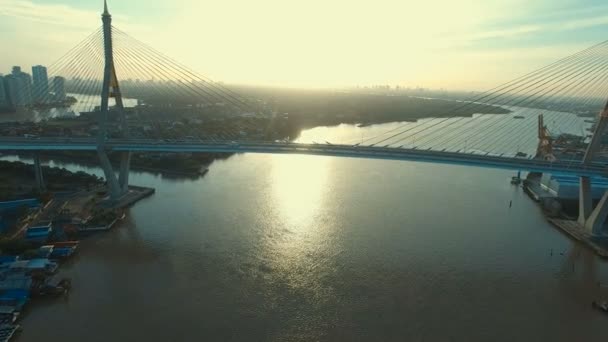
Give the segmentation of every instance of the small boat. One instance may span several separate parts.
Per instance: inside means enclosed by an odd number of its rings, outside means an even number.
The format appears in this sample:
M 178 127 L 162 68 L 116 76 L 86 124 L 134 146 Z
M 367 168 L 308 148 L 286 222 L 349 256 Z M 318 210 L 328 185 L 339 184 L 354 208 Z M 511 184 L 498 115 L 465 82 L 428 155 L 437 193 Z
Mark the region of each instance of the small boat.
M 604 302 L 600 303 L 600 302 L 593 301 L 592 303 L 592 307 L 605 313 L 608 314 L 608 302 Z
M 512 117 L 515 119 L 524 119 L 525 117 L 520 115 L 516 115 Z
M 63 295 L 67 294 L 71 287 L 71 280 L 68 278 L 61 278 L 60 280 L 54 279 L 49 280 L 46 284 L 42 285 L 38 290 L 37 294 L 43 296 L 56 296 Z
M 76 250 L 76 246 L 72 246 L 74 247 L 58 247 L 54 248 L 50 255 L 51 260 L 52 259 L 62 259 L 70 257 Z

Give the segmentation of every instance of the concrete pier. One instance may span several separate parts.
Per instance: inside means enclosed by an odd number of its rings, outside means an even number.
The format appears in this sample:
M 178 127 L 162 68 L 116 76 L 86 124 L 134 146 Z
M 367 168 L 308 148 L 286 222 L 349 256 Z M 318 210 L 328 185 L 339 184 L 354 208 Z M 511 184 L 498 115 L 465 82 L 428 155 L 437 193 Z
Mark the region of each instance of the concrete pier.
M 587 218 L 591 215 L 592 209 L 591 182 L 590 177 L 580 177 L 579 196 L 579 212 L 578 223 L 581 225 L 585 225 Z
M 606 191 L 595 208 L 591 213 L 585 222 L 585 227 L 588 232 L 593 236 L 598 237 L 602 237 L 606 236 L 605 228 L 606 218 L 608 218 L 608 191 Z
M 44 181 L 43 173 L 39 155 L 35 153 L 34 160 L 34 169 L 36 181 L 37 190 L 41 193 L 46 191 L 46 187 Z

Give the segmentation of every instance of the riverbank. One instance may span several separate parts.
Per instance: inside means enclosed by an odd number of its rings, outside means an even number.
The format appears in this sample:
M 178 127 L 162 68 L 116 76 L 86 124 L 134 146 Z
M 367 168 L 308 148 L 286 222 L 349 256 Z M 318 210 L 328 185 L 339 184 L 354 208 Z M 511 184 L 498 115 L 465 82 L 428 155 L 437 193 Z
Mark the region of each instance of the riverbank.
M 2 309 L 0 315 L 0 340 L 7 341 L 21 330 L 20 322 L 25 313 L 31 314 L 30 303 L 38 302 L 41 297 L 56 297 L 66 295 L 72 285 L 71 278 L 57 276 L 61 265 L 69 261 L 80 248 L 80 241 L 93 234 L 111 230 L 128 215 L 125 210 L 137 202 L 154 194 L 155 189 L 147 187 L 130 186 L 127 194 L 117 202 L 110 201 L 104 185 L 96 176 L 81 172 L 71 172 L 64 169 L 44 167 L 49 180 L 66 183 L 73 179 L 68 190 L 39 193 L 33 198 L 1 202 L 0 211 L 0 221 L 6 229 L 0 236 L 0 292 Z M 32 181 L 26 171 L 32 169 L 31 165 L 18 162 L 0 161 L 0 177 L 10 177 L 14 188 L 24 188 Z M 57 183 L 48 183 L 49 189 L 57 188 Z M 13 220 L 4 220 L 8 217 Z

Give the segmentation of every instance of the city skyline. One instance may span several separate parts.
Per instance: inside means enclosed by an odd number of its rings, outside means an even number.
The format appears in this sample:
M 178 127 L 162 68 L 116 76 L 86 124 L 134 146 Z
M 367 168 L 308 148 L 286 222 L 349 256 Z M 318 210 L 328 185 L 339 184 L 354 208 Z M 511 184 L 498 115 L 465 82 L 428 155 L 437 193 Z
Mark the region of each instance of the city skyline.
M 241 2 L 222 4 L 205 1 L 134 0 L 127 2 L 110 1 L 109 5 L 116 25 L 174 58 L 217 81 L 240 84 L 300 87 L 347 87 L 361 85 L 386 84 L 415 87 L 483 90 L 603 40 L 602 33 L 608 23 L 607 5 L 598 0 L 549 2 L 544 0 L 529 2 L 517 0 L 494 1 L 490 4 L 477 1 L 454 3 L 439 1 L 427 3 L 383 1 L 379 4 L 367 2 L 355 5 L 339 1 L 328 4 L 318 1 L 295 5 L 269 0 L 258 2 L 254 5 Z M 20 41 L 11 55 L 0 57 L 0 70 L 18 64 L 51 64 L 99 25 L 101 1 L 47 0 L 0 0 L 0 28 L 7 33 L 0 40 L 3 45 Z M 45 61 L 31 54 L 32 50 L 45 51 Z M 235 14 L 234 6 L 243 9 Z
M 46 65 L 34 65 L 31 67 L 32 73 L 30 74 L 22 70 L 21 66 L 15 65 L 11 67 L 11 72 L 5 75 L 0 71 L 0 109 L 6 110 L 27 107 L 34 105 L 44 105 L 54 103 L 59 103 L 65 100 L 66 96 L 65 87 L 65 78 L 60 75 L 51 75 L 50 81 Z

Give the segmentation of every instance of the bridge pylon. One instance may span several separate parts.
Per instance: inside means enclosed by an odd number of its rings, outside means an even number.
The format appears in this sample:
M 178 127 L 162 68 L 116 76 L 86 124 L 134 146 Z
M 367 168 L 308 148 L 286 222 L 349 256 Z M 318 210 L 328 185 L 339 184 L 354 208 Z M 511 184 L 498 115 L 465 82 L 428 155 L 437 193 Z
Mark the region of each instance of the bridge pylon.
M 592 186 L 590 177 L 580 176 L 579 199 L 579 214 L 578 221 L 591 235 L 600 236 L 605 235 L 604 226 L 608 217 L 608 189 L 603 195 L 597 205 L 593 208 L 592 190 Z M 582 163 L 586 165 L 591 163 L 594 155 L 599 151 L 603 134 L 605 133 L 608 125 L 608 101 L 603 109 L 599 114 L 591 140 L 588 145 Z
M 108 11 L 107 2 L 104 0 L 104 11 L 102 15 L 105 64 L 104 65 L 104 75 L 102 87 L 100 112 L 99 115 L 99 125 L 98 146 L 97 151 L 106 180 L 111 200 L 116 201 L 128 191 L 128 177 L 130 166 L 131 152 L 121 152 L 119 177 L 117 178 L 107 154 L 105 143 L 108 138 L 109 106 L 109 99 L 114 97 L 115 103 L 114 110 L 118 115 L 120 121 L 119 126 L 119 131 L 122 138 L 128 138 L 129 132 L 121 93 L 114 62 L 113 53 L 111 16 Z
M 41 193 L 46 191 L 46 188 L 43 175 L 42 168 L 40 161 L 40 158 L 38 153 L 37 152 L 34 156 L 34 170 L 36 183 L 36 187 L 38 192 Z

